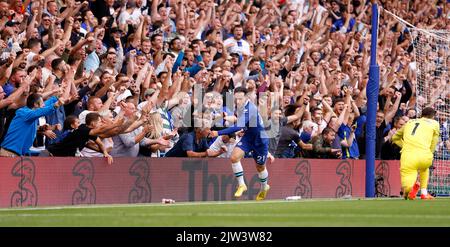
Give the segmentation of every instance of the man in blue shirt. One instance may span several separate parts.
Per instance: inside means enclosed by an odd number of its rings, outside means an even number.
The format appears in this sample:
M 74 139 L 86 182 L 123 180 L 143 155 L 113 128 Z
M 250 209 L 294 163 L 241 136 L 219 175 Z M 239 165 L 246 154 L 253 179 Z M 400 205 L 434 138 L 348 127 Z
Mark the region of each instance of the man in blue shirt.
M 3 89 L 5 93 L 6 98 L 7 97 L 13 93 L 20 84 L 21 81 L 25 78 L 27 74 L 25 70 L 18 68 L 14 68 L 11 73 L 11 75 L 8 82 L 3 86 Z
M 210 132 L 210 127 L 195 127 L 194 131 L 187 133 L 180 137 L 179 141 L 165 154 L 165 157 L 191 157 L 195 158 L 204 157 L 216 157 L 227 151 L 227 150 L 223 148 L 218 151 L 214 151 L 210 149 L 206 138 Z
M 268 154 L 268 148 L 269 142 L 267 134 L 266 135 L 261 117 L 258 112 L 258 108 L 250 101 L 247 95 L 248 92 L 246 88 L 240 87 L 235 89 L 234 96 L 237 108 L 237 122 L 235 127 L 231 127 L 218 131 L 211 131 L 210 137 L 215 137 L 221 135 L 227 135 L 241 130 L 245 133 L 240 142 L 235 147 L 231 156 L 232 168 L 239 185 L 235 193 L 234 197 L 241 197 L 243 193 L 247 190 L 247 186 L 245 184 L 243 174 L 243 169 L 240 161 L 246 153 L 252 152 L 252 155 L 255 161 L 261 185 L 261 189 L 256 198 L 256 200 L 264 200 L 270 187 L 267 182 L 268 180 L 268 173 L 265 165 Z
M 345 124 L 341 124 L 337 134 L 341 138 L 342 154 L 342 159 L 358 159 L 359 157 L 359 150 L 355 136 L 355 130 L 357 126 L 356 125 L 349 126 Z
M 38 119 L 43 116 L 47 116 L 54 113 L 57 108 L 63 105 L 63 99 L 59 99 L 54 96 L 50 98 L 45 102 L 43 100 L 41 95 L 37 94 L 30 94 L 27 99 L 27 105 L 17 110 L 14 118 L 11 123 L 3 142 L 1 143 L 0 156 L 5 157 L 12 157 L 21 156 L 27 154 L 36 136 L 38 123 Z

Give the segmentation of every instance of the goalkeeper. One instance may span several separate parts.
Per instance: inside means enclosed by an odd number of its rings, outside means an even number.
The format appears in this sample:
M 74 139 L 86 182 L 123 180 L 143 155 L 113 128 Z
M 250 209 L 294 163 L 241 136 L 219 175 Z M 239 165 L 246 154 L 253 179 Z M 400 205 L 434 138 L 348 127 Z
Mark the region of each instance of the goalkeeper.
M 432 164 L 434 151 L 439 139 L 440 127 L 438 122 L 434 119 L 436 112 L 433 108 L 427 107 L 422 110 L 422 117 L 419 119 L 415 119 L 411 120 L 398 131 L 395 134 L 392 139 L 395 144 L 402 148 L 401 153 L 400 166 L 400 170 L 402 189 L 405 199 L 414 200 L 419 189 L 421 189 L 421 199 L 429 200 L 434 198 L 427 193 L 427 188 L 429 176 L 429 168 Z M 417 178 L 417 172 L 419 172 L 420 182 L 416 182 Z

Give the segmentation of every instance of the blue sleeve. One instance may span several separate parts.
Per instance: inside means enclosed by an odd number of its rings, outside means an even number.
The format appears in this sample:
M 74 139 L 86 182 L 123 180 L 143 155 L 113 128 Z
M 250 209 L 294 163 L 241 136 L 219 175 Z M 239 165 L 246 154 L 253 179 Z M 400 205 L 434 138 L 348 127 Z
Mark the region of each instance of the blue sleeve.
M 343 139 L 345 138 L 345 134 L 344 136 L 345 130 L 345 125 L 343 124 L 342 123 L 338 130 L 338 133 L 337 133 L 340 138 Z
M 5 93 L 6 97 L 7 97 L 13 93 L 14 89 L 9 83 L 7 85 L 6 83 L 3 87 L 3 89 Z
M 218 135 L 227 135 L 241 130 L 247 126 L 248 126 L 250 120 L 249 119 L 249 113 L 244 113 L 239 117 L 234 125 L 234 126 L 218 131 Z
M 254 81 L 258 80 L 259 74 L 254 74 L 256 75 L 249 76 L 245 79 L 247 80 L 256 80 Z M 265 70 L 264 67 L 263 70 Z
M 241 130 L 242 129 L 244 128 L 242 127 L 231 127 L 221 130 L 219 130 L 218 133 L 219 137 L 221 135 L 230 135 L 228 134 L 234 133 Z
M 391 124 L 388 124 L 383 131 L 383 135 L 384 135 L 390 131 L 391 129 Z
M 175 73 L 178 69 L 179 66 L 181 66 L 182 61 L 184 57 L 184 51 L 180 51 L 180 53 L 179 53 L 175 62 L 172 69 L 172 73 Z
M 194 148 L 192 135 L 189 134 L 189 136 L 183 140 L 182 146 L 182 150 L 186 152 L 189 151 L 194 151 Z
M 342 18 L 338 18 L 340 19 L 335 20 L 332 25 L 332 31 L 334 28 L 334 31 L 338 31 L 344 24 L 344 23 Z
M 196 64 L 191 67 L 185 69 L 185 71 L 186 71 L 190 73 L 190 77 L 194 77 L 202 68 L 197 64 Z
M 201 55 L 199 55 L 195 57 L 197 62 L 199 62 L 203 61 L 203 59 Z
M 56 110 L 53 105 L 57 100 L 56 97 L 52 97 L 45 102 L 45 106 L 42 108 L 31 110 L 31 109 L 24 114 L 24 117 L 25 121 L 35 120 L 36 119 L 43 116 L 46 116 L 53 113 Z
M 200 152 L 204 152 L 207 151 L 210 145 L 209 146 L 208 142 L 206 138 L 203 138 L 201 143 L 202 143 Z
M 363 133 L 363 129 L 364 131 L 363 127 L 366 121 L 366 119 L 365 115 L 361 115 L 356 121 L 357 126 L 355 131 L 355 135 L 358 137 L 360 137 Z
M 213 137 L 215 138 L 211 138 L 208 142 L 207 140 L 207 143 L 208 148 L 213 144 L 218 137 Z
M 336 29 L 335 25 L 332 25 L 330 31 L 330 33 L 332 33 L 336 32 L 337 27 Z
M 351 18 L 350 23 L 349 21 L 349 26 L 347 30 L 347 33 L 351 31 L 352 30 L 354 25 L 355 25 L 356 21 L 354 18 Z

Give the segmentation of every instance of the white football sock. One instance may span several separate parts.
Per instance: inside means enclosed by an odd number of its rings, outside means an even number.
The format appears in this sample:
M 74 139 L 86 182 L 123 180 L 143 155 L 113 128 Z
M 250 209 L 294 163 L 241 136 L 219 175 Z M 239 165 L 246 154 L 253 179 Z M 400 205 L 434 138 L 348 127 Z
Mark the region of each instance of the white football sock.
M 261 184 L 261 188 L 265 188 L 265 187 L 268 183 L 268 173 L 267 169 L 265 169 L 261 172 L 258 172 L 258 176 Z
M 244 185 L 245 183 L 244 184 L 243 168 L 239 160 L 238 162 L 234 163 L 232 163 L 232 169 L 235 176 L 238 181 L 239 185 Z
M 422 189 L 421 190 L 421 195 L 425 195 L 425 197 L 428 193 L 426 188 Z

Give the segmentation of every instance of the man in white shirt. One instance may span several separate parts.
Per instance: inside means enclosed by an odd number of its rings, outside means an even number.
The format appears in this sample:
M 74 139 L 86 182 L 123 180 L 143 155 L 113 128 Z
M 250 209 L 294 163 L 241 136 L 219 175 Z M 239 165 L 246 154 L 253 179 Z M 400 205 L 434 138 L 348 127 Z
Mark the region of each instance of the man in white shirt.
M 118 18 L 119 25 L 121 30 L 125 30 L 122 28 L 129 23 L 134 25 L 139 24 L 139 19 L 142 14 L 140 7 L 137 4 L 138 1 L 131 0 L 133 1 L 128 1 L 126 5 L 126 8 L 123 9 Z M 139 1 L 140 4 L 142 4 L 142 1 Z
M 98 112 L 102 109 L 103 105 L 103 103 L 101 99 L 99 97 L 95 96 L 90 96 L 87 102 L 87 109 L 80 113 L 78 117 L 80 121 L 80 124 L 85 124 L 86 115 L 92 112 Z
M 240 56 L 245 55 L 249 55 L 250 53 L 250 47 L 248 42 L 242 39 L 243 35 L 243 27 L 241 25 L 237 25 L 232 28 L 233 38 L 229 38 L 224 41 L 224 46 L 226 47 L 229 54 L 234 53 L 238 53 Z

